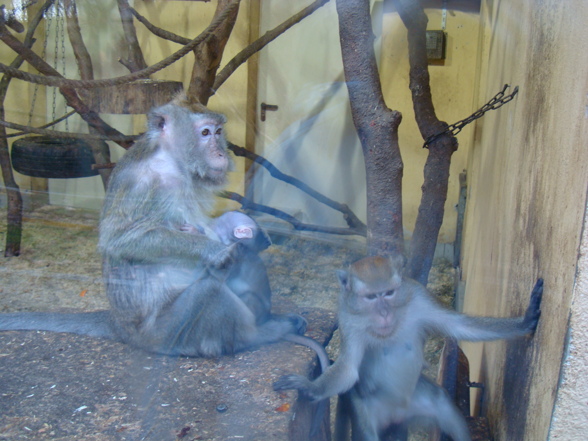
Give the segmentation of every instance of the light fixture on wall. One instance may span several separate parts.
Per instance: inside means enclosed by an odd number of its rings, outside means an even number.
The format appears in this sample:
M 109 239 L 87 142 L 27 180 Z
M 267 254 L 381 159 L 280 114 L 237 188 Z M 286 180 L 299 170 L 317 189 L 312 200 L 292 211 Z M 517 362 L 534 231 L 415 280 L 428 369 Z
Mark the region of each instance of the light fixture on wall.
M 426 31 L 426 43 L 427 59 L 430 61 L 445 60 L 446 34 L 443 30 L 432 30 L 430 31 Z
M 426 42 L 427 58 L 429 62 L 433 61 L 433 62 L 446 59 L 446 42 L 447 36 L 445 30 L 446 30 L 447 12 L 447 0 L 443 0 L 442 7 L 441 30 L 436 30 L 426 31 Z

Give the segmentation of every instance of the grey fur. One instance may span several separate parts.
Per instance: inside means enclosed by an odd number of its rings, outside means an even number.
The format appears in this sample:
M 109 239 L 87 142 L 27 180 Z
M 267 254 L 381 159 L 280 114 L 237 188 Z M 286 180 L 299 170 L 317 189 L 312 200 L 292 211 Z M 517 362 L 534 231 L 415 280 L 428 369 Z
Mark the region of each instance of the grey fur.
M 224 117 L 180 97 L 173 102 L 152 110 L 148 117 L 148 131 L 119 161 L 111 176 L 100 220 L 99 249 L 103 257 L 103 276 L 111 310 L 81 314 L 61 314 L 21 313 L 0 315 L 0 330 L 28 329 L 75 333 L 115 339 L 146 350 L 163 354 L 213 357 L 280 340 L 287 334 L 304 333 L 306 322 L 299 315 L 265 316 L 260 320 L 260 313 L 248 307 L 246 294 L 237 295 L 231 288 L 241 276 L 242 245 L 237 243 L 223 244 L 213 230 L 208 214 L 214 202 L 214 192 L 225 184 L 227 172 L 232 165 L 223 131 Z M 271 296 L 265 272 L 260 278 L 248 280 L 252 290 L 260 289 L 262 298 Z M 198 226 L 205 234 L 189 234 L 184 225 Z
M 273 385 L 276 390 L 297 389 L 313 400 L 321 400 L 340 393 L 335 438 L 339 441 L 348 439 L 350 425 L 354 439 L 378 441 L 392 424 L 402 423 L 414 417 L 430 418 L 455 441 L 469 441 L 470 437 L 465 421 L 444 390 L 421 374 L 424 362 L 423 351 L 426 336 L 433 333 L 455 338 L 459 340 L 480 341 L 515 338 L 534 333 L 538 323 L 544 281 L 539 279 L 532 292 L 530 303 L 524 316 L 513 318 L 474 317 L 452 311 L 439 305 L 426 289 L 416 281 L 402 277 L 398 258 L 369 257 L 353 264 L 348 271 L 339 271 L 341 288 L 339 312 L 339 322 L 341 337 L 341 352 L 335 363 L 314 382 L 297 375 L 285 375 Z

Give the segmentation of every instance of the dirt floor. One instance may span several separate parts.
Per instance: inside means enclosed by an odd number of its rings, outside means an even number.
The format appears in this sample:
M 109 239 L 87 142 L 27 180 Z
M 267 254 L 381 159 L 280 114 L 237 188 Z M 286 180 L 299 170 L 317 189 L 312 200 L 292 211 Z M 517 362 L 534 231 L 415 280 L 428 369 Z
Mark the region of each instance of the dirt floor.
M 0 257 L 0 312 L 65 310 L 78 311 L 88 311 L 107 308 L 108 304 L 102 289 L 100 259 L 96 249 L 98 212 L 51 206 L 46 206 L 25 214 L 21 256 L 9 258 Z M 274 296 L 282 301 L 294 304 L 301 308 L 321 308 L 336 312 L 338 288 L 335 271 L 362 256 L 361 246 L 329 237 L 289 235 L 279 232 L 271 235 L 275 244 L 261 255 L 266 263 Z M 450 304 L 453 297 L 454 271 L 447 260 L 437 261 L 430 275 L 429 289 L 445 303 Z M 430 364 L 429 374 L 435 376 L 438 357 L 441 349 L 441 341 L 433 340 L 427 344 L 427 357 Z M 0 241 L 3 249 L 6 233 L 6 212 L 3 208 L 0 212 Z M 336 335 L 328 348 L 332 359 L 336 358 L 338 347 Z

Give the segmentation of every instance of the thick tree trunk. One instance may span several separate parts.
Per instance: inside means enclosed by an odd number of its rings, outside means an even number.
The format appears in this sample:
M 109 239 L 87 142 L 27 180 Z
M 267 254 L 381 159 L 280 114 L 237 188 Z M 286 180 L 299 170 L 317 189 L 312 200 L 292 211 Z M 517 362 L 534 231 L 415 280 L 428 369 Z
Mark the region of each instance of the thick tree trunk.
M 127 59 L 119 61 L 133 73 L 148 67 L 137 39 L 136 32 L 133 22 L 133 16 L 131 9 L 127 0 L 118 0 L 118 7 L 121 18 L 126 43 L 127 53 Z
M 449 172 L 452 154 L 457 150 L 458 143 L 453 135 L 445 134 L 429 145 L 429 153 L 424 170 L 424 182 L 422 188 L 422 197 L 410 247 L 409 258 L 407 270 L 408 276 L 413 278 L 426 285 L 433 258 L 439 232 L 443 219 L 448 186 Z M 447 124 L 437 118 L 432 100 L 426 52 L 426 27 L 428 19 L 418 1 L 411 0 L 394 0 L 399 14 L 408 31 L 410 74 L 410 86 L 416 120 L 423 139 L 427 139 L 431 135 L 441 132 L 447 128 Z
M 195 59 L 190 83 L 187 95 L 191 98 L 197 98 L 199 102 L 206 105 L 209 99 L 214 93 L 213 87 L 217 71 L 221 61 L 225 46 L 230 36 L 238 15 L 239 8 L 237 7 L 217 29 L 201 44 L 196 47 L 194 51 Z M 231 2 L 231 0 L 218 0 L 217 8 L 215 12 L 214 18 L 224 11 Z
M 367 187 L 367 200 L 368 254 L 384 254 L 394 251 L 403 251 L 402 204 L 402 184 L 403 164 L 398 143 L 398 127 L 401 121 L 401 114 L 386 107 L 383 97 L 373 45 L 374 40 L 369 5 L 369 0 L 337 0 L 337 9 L 339 18 L 340 38 L 346 83 L 348 88 L 353 120 L 362 145 L 365 160 Z

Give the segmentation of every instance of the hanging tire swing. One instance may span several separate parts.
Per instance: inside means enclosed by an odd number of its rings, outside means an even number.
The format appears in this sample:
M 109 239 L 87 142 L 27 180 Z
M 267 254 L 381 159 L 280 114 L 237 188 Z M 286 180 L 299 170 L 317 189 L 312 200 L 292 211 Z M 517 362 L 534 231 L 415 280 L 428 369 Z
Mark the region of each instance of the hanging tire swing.
M 21 174 L 33 177 L 48 178 L 78 178 L 95 176 L 100 173 L 91 167 L 95 162 L 91 147 L 85 140 L 78 138 L 55 137 L 49 136 L 32 136 L 18 139 L 12 144 L 11 159 L 13 168 Z

